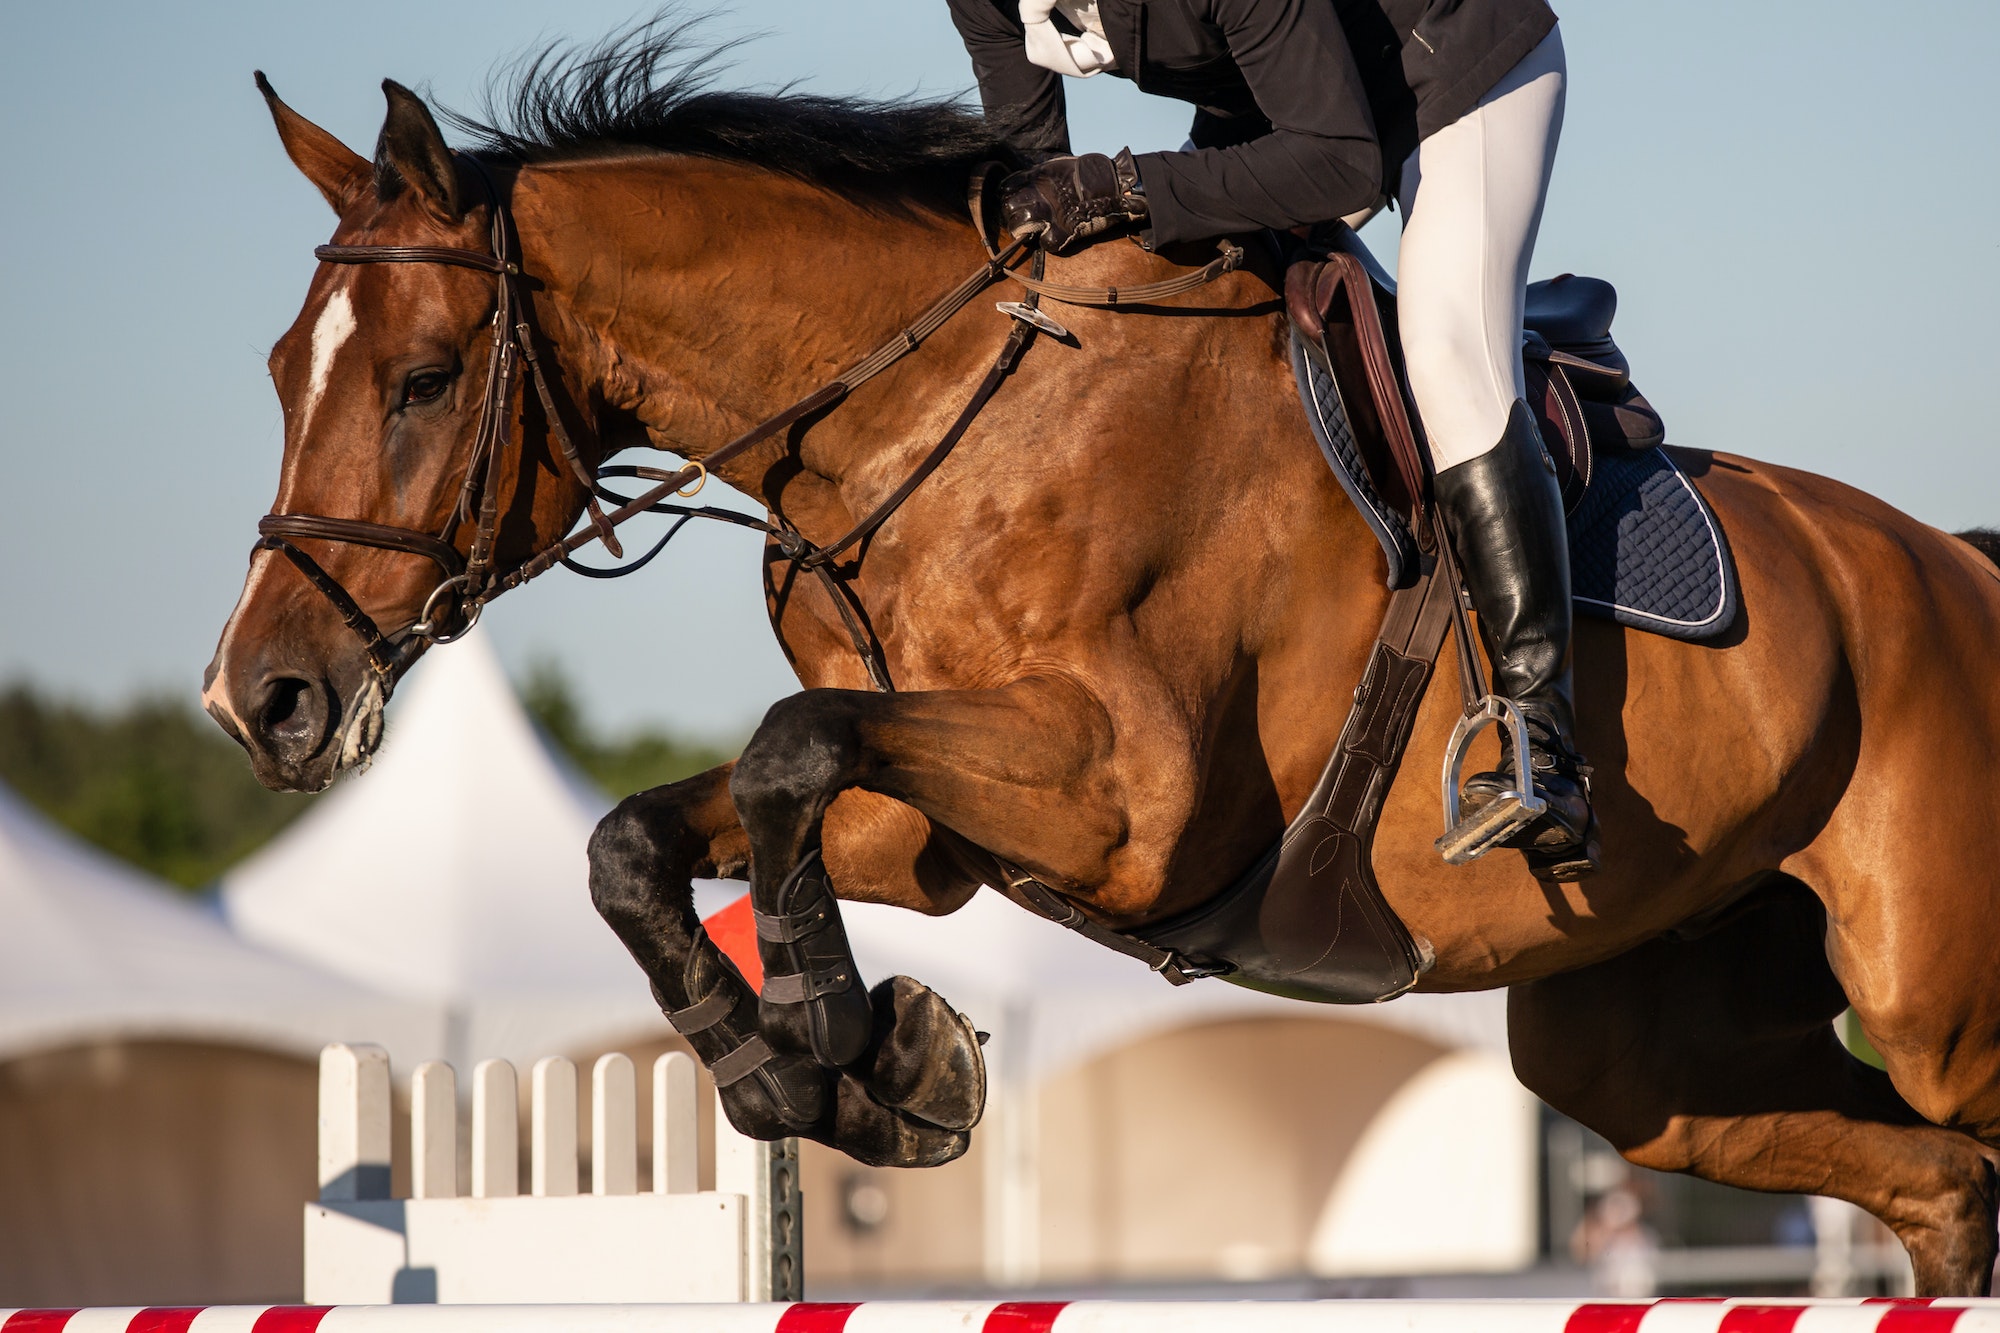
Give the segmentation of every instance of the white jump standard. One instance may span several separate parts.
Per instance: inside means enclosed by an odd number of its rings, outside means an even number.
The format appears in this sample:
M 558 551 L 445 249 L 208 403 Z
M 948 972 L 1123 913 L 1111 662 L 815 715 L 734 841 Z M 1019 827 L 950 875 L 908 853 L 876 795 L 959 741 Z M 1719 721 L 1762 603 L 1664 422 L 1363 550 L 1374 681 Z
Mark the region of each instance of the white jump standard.
M 305 1207 L 305 1299 L 323 1305 L 728 1302 L 795 1299 L 801 1292 L 797 1141 L 762 1143 L 737 1135 L 717 1107 L 714 1191 L 697 1191 L 696 1070 L 688 1055 L 667 1054 L 653 1068 L 653 1175 L 651 1192 L 637 1191 L 635 1072 L 628 1056 L 601 1056 L 592 1071 L 591 1194 L 578 1195 L 577 1070 L 560 1056 L 539 1060 L 531 1073 L 530 1194 L 518 1192 L 517 1073 L 507 1061 L 483 1060 L 473 1072 L 469 1195 L 458 1188 L 456 1079 L 450 1066 L 435 1061 L 418 1068 L 411 1084 L 411 1198 L 390 1198 L 390 1079 L 388 1057 L 378 1047 L 334 1045 L 321 1053 L 318 1201 Z

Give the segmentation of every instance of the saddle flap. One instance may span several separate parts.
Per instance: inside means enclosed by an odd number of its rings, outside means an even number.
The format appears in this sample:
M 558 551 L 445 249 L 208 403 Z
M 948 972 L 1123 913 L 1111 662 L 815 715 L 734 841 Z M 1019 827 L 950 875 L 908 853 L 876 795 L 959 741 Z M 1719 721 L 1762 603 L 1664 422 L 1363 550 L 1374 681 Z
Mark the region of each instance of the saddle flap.
M 1338 384 L 1367 387 L 1367 393 L 1349 393 L 1342 398 L 1349 424 L 1378 490 L 1390 504 L 1420 519 L 1412 525 L 1421 544 L 1427 540 L 1428 525 L 1420 520 L 1429 490 L 1429 464 L 1404 393 L 1402 371 L 1393 351 L 1397 346 L 1393 302 L 1383 302 L 1366 267 L 1351 253 L 1338 250 L 1324 256 L 1311 252 L 1287 266 L 1285 285 L 1286 309 L 1300 336 L 1324 359 Z

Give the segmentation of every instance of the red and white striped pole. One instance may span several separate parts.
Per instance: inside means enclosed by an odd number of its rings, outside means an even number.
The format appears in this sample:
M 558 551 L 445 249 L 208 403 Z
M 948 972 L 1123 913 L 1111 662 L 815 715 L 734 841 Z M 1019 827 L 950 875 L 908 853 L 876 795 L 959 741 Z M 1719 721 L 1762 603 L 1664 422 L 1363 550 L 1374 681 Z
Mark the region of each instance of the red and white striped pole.
M 695 1305 L 184 1307 L 60 1310 L 0 1310 L 0 1333 L 890 1333 L 1397 1333 L 2000 1333 L 2000 1301 L 1943 1300 L 1793 1301 L 1669 1300 L 1646 1302 L 1345 1300 L 1281 1302 L 900 1302 Z

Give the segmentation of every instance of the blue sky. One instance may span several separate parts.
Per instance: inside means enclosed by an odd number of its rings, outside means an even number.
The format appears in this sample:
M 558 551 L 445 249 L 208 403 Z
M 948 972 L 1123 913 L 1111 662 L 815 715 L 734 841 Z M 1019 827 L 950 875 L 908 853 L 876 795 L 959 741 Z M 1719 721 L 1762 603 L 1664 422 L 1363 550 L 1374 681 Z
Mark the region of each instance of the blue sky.
M 595 36 L 645 10 L 630 3 L 427 2 L 107 4 L 0 4 L 0 446 L 0 681 L 23 676 L 80 697 L 115 698 L 144 687 L 192 694 L 240 583 L 253 526 L 275 489 L 280 419 L 262 356 L 296 312 L 331 215 L 281 153 L 249 75 L 261 66 L 293 105 L 365 152 L 379 127 L 383 75 L 469 105 L 488 67 L 547 36 Z M 1944 528 L 2000 522 L 1992 401 L 2000 288 L 2000 195 L 1995 176 L 2000 7 L 1976 0 L 1889 6 L 1839 1 L 1582 0 L 1560 7 L 1572 76 L 1567 125 L 1535 271 L 1598 273 L 1621 288 L 1618 334 L 1676 443 L 1735 451 L 1832 474 Z M 632 580 L 598 585 L 560 574 L 497 605 L 488 622 L 515 669 L 539 653 L 563 660 L 606 722 L 656 720 L 715 737 L 743 735 L 770 701 L 795 688 L 761 615 L 753 537 L 703 532 Z M 720 7 L 716 35 L 765 33 L 742 51 L 731 81 L 890 95 L 966 91 L 972 78 L 941 1 L 765 3 Z M 1172 148 L 1182 139 L 1188 112 L 1107 78 L 1071 88 L 1079 148 Z M 1378 252 L 1393 259 L 1395 223 L 1369 228 Z

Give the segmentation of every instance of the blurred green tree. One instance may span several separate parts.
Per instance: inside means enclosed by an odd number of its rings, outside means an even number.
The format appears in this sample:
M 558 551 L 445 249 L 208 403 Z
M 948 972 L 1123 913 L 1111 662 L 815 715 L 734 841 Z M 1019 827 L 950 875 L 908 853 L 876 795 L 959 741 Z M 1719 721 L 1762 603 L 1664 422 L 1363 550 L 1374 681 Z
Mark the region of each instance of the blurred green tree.
M 306 809 L 314 797 L 269 792 L 256 781 L 240 749 L 191 704 L 160 694 L 107 710 L 55 699 L 23 682 L 0 689 L 0 778 L 49 817 L 86 840 L 186 889 L 204 889 L 231 865 L 260 847 Z M 609 795 L 619 797 L 699 773 L 727 759 L 725 751 L 646 727 L 607 740 L 591 726 L 566 675 L 554 660 L 536 662 L 521 692 L 524 705 L 548 738 Z
M 256 781 L 240 749 L 190 705 L 165 696 L 150 697 L 107 711 L 49 698 L 24 683 L 0 689 L 0 778 L 52 819 L 92 843 L 184 888 L 198 889 L 212 882 L 225 868 L 262 844 L 304 810 L 313 798 L 269 792 Z
M 587 718 L 565 671 L 550 657 L 534 661 L 520 691 L 523 704 L 546 736 L 613 799 L 689 777 L 720 764 L 730 757 L 728 751 L 706 744 L 688 741 L 656 728 L 640 728 L 608 740 L 601 737 Z

